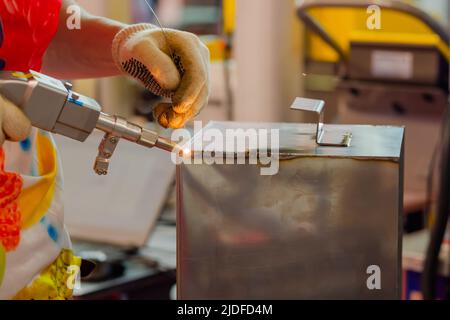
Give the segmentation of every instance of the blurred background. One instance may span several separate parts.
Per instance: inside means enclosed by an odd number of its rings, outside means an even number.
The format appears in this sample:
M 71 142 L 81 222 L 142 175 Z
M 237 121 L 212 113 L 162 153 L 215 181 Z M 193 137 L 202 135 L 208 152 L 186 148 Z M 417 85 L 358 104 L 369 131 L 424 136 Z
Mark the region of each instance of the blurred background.
M 212 75 L 213 87 L 210 103 L 199 118 L 206 121 L 211 120 L 290 120 L 292 115 L 287 110 L 293 98 L 302 94 L 306 91 L 334 92 L 333 77 L 316 77 L 323 75 L 334 75 L 338 58 L 336 53 L 311 32 L 303 26 L 294 9 L 299 1 L 285 0 L 281 1 L 261 0 L 238 1 L 234 0 L 149 0 L 164 27 L 180 29 L 200 34 L 212 52 L 213 68 Z M 77 90 L 91 94 L 100 100 L 106 111 L 128 116 L 136 114 L 148 114 L 154 98 L 143 92 L 133 83 L 122 77 L 115 79 L 81 81 L 77 82 Z M 78 0 L 80 4 L 91 12 L 128 23 L 147 22 L 156 23 L 155 18 L 143 0 Z M 449 2 L 445 0 L 403 0 L 428 13 L 448 30 L 449 18 Z M 337 15 L 329 10 L 322 10 L 323 20 L 330 25 L 339 26 L 338 30 L 349 30 L 358 24 L 358 18 L 349 19 L 349 14 Z M 328 102 L 327 113 L 331 120 L 335 111 L 330 108 L 334 100 Z M 411 26 L 403 26 L 404 30 Z
M 431 226 L 438 199 L 438 183 L 441 175 L 439 158 L 442 152 L 442 125 L 445 112 L 448 107 L 450 4 L 449 0 L 427 0 L 393 1 L 401 10 L 381 9 L 381 30 L 367 29 L 367 5 L 373 1 L 361 1 L 361 6 L 340 6 L 347 1 L 316 1 L 329 6 L 314 6 L 315 1 L 307 1 L 312 6 L 304 6 L 304 1 L 280 0 L 149 0 L 164 27 L 182 29 L 199 35 L 211 51 L 212 67 L 211 73 L 212 89 L 209 103 L 198 118 L 206 123 L 212 120 L 290 122 L 312 121 L 307 117 L 289 109 L 294 98 L 300 96 L 326 100 L 325 122 L 330 123 L 403 125 L 407 127 L 405 169 L 404 204 L 404 234 L 415 234 Z M 126 77 L 75 81 L 75 90 L 98 99 L 106 112 L 145 122 L 152 122 L 152 107 L 160 100 Z M 156 24 L 155 18 L 143 0 L 77 0 L 90 12 L 128 23 L 147 22 Z M 158 180 L 160 184 L 166 186 L 154 201 L 157 205 L 152 209 L 157 217 L 143 223 L 153 225 L 156 220 L 175 225 L 173 182 L 174 168 L 158 168 L 172 174 L 171 178 Z M 426 235 L 422 234 L 405 242 L 405 259 L 413 264 L 419 251 L 423 260 L 427 240 Z M 73 233 L 83 235 L 84 226 L 91 223 L 88 218 L 80 222 L 79 214 L 71 214 L 71 205 L 80 209 L 78 199 L 69 199 L 68 224 Z M 72 172 L 73 181 L 81 170 L 80 160 L 70 162 L 75 147 L 62 145 L 65 172 Z M 409 270 L 412 283 L 404 298 L 420 298 L 419 281 L 414 277 L 421 272 Z M 169 250 L 175 251 L 174 229 L 159 237 L 169 237 Z M 145 169 L 132 174 L 132 167 L 130 171 L 130 191 L 138 174 L 151 176 Z M 137 247 L 148 235 L 149 225 L 143 235 L 130 242 Z M 89 240 L 100 241 L 111 238 L 107 236 Z M 80 189 L 83 182 L 78 181 L 77 185 L 69 188 Z M 76 151 L 92 154 L 92 149 Z M 136 156 L 132 161 L 141 167 Z M 154 240 L 167 250 L 166 244 Z M 128 183 L 122 174 L 123 183 Z M 136 210 L 144 210 L 137 205 Z

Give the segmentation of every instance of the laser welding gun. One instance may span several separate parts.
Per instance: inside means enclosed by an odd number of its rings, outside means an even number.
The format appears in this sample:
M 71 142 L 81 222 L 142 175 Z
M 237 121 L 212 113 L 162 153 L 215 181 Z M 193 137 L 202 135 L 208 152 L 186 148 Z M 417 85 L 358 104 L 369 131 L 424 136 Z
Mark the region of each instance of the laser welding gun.
M 28 74 L 21 72 L 0 72 L 0 93 L 6 98 L 21 108 L 34 126 L 43 130 L 62 135 L 83 142 L 96 128 L 106 133 L 100 144 L 94 166 L 94 171 L 100 175 L 107 175 L 110 159 L 119 141 L 122 138 L 148 148 L 159 148 L 171 152 L 177 148 L 176 144 L 167 139 L 160 136 L 155 132 L 129 122 L 123 118 L 103 113 L 99 104 L 93 99 L 74 92 L 70 83 L 61 81 L 31 70 Z

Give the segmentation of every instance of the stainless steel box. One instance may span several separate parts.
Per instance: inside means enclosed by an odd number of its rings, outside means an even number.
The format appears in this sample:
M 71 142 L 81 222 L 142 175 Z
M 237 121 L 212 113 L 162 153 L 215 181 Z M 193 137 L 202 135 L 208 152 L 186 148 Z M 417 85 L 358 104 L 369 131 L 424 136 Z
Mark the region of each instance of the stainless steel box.
M 400 299 L 401 277 L 401 260 L 403 153 L 404 129 L 400 127 L 353 125 L 327 125 L 323 127 L 329 137 L 338 136 L 344 131 L 353 134 L 350 147 L 317 145 L 315 124 L 276 123 L 246 123 L 212 122 L 202 130 L 214 129 L 224 133 L 229 129 L 279 129 L 279 172 L 274 175 L 261 175 L 261 165 L 243 164 L 178 164 L 177 170 L 177 290 L 180 299 Z M 200 132 L 190 142 L 201 139 Z M 379 281 L 379 288 L 373 286 L 373 280 Z

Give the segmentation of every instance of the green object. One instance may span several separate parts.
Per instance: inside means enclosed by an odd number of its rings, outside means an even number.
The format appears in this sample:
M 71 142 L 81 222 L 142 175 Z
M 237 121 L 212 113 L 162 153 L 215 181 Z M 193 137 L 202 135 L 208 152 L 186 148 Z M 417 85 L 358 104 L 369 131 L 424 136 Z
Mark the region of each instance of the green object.
M 1 286 L 5 270 L 6 262 L 5 252 L 2 245 L 0 243 L 0 286 Z
M 332 75 L 306 74 L 305 86 L 307 90 L 318 91 L 330 92 L 334 92 L 336 88 L 338 80 L 336 76 Z
M 182 15 L 181 24 L 184 25 L 195 25 L 212 24 L 217 24 L 220 20 L 220 11 L 217 7 L 211 6 L 187 6 L 184 10 Z

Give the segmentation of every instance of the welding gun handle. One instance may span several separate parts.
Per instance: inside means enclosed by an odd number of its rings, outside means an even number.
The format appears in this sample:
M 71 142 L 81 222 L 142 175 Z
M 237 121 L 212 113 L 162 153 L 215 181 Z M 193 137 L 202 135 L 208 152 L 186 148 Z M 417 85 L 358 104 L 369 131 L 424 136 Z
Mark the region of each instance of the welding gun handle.
M 123 118 L 116 116 L 111 116 L 101 112 L 101 108 L 95 99 L 73 92 L 71 84 L 55 79 L 34 71 L 30 71 L 26 74 L 21 72 L 0 72 L 0 93 L 12 102 L 21 108 L 34 126 L 40 129 L 58 134 L 83 142 L 96 128 L 106 133 L 99 147 L 99 152 L 93 169 L 100 174 L 106 174 L 108 169 L 110 159 L 120 139 L 124 139 L 148 148 L 156 147 L 170 152 L 178 146 L 169 140 L 161 137 L 157 133 L 132 123 Z

